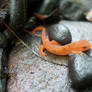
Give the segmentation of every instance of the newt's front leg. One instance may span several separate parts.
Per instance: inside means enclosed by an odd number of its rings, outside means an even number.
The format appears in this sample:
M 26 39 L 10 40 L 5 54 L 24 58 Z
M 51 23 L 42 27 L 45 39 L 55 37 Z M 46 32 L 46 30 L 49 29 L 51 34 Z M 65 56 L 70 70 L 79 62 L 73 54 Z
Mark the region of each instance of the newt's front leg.
M 44 47 L 42 44 L 39 49 L 39 52 L 41 56 L 45 56 L 45 53 L 43 52 L 45 48 Z
M 50 42 L 54 45 L 59 45 L 59 43 L 54 40 L 53 40 Z

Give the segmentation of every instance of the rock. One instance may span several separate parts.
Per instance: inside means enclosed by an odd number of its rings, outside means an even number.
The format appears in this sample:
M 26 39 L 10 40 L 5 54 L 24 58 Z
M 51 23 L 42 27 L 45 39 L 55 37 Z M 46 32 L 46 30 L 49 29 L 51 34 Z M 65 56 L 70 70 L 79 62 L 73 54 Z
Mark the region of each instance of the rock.
M 63 23 L 70 31 L 72 36 L 72 41 L 75 42 L 73 41 L 83 40 L 87 40 L 92 43 L 92 38 L 91 33 L 92 35 L 92 30 L 90 29 L 92 29 L 91 25 L 92 27 L 92 23 L 88 22 L 81 22 L 67 21 L 63 21 L 59 22 L 62 26 Z
M 79 54 L 81 55 L 75 55 L 71 56 L 71 57 L 69 61 L 69 76 L 71 79 L 72 83 L 72 87 L 78 89 L 84 89 L 92 85 L 91 83 L 92 81 L 92 58 L 87 56 L 88 55 L 83 55 Z
M 58 2 L 57 2 L 55 7 L 58 7 L 61 13 L 60 16 L 64 16 L 66 19 L 73 20 L 85 20 L 85 15 L 84 17 L 85 13 L 85 12 L 89 11 L 92 7 L 92 0 L 58 0 Z
M 70 85 L 67 74 L 68 72 L 67 67 L 65 66 L 56 65 L 47 61 L 45 61 L 45 60 L 41 58 L 36 56 L 36 55 L 32 53 L 32 51 L 22 47 L 23 46 L 19 46 L 13 50 L 10 56 L 9 65 L 8 63 L 9 67 L 9 73 L 12 74 L 14 74 L 9 78 L 8 82 L 7 87 L 8 92 L 15 92 L 13 91 L 18 92 L 53 92 L 51 91 L 56 92 L 74 92 L 70 87 Z
M 82 8 L 82 4 L 81 6 L 80 2 L 78 2 L 75 0 L 60 0 L 59 4 L 59 8 L 62 16 L 63 15 L 65 18 L 72 20 L 78 20 L 83 19 L 83 13 L 84 11 L 80 8 Z
M 61 44 L 62 45 L 64 45 L 70 43 L 72 39 L 70 31 L 67 27 L 62 24 L 63 25 L 56 23 L 58 24 L 55 24 L 51 26 L 47 29 L 48 31 L 48 35 L 50 40 L 54 40 Z

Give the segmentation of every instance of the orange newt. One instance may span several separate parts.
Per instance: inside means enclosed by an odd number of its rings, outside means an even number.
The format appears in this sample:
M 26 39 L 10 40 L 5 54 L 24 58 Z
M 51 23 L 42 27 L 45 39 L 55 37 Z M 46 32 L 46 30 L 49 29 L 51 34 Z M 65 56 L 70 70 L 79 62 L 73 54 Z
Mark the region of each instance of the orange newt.
M 45 56 L 45 53 L 43 52 L 45 49 L 49 52 L 56 55 L 62 55 L 75 54 L 79 54 L 83 52 L 81 51 L 85 51 L 91 48 L 91 44 L 86 40 L 82 40 L 70 43 L 70 44 L 65 45 L 61 46 L 60 44 L 53 40 L 54 41 L 50 41 L 46 36 L 46 31 L 44 27 L 39 27 L 35 28 L 32 32 L 32 34 L 33 34 L 38 31 L 42 31 L 42 41 L 43 45 L 40 46 L 39 51 L 40 55 Z

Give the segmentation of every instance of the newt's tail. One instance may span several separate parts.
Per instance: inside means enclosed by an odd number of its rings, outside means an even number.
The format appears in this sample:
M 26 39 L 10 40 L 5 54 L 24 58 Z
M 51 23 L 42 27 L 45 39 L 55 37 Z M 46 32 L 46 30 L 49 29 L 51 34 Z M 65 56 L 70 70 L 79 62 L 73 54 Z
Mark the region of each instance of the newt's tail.
M 38 31 L 44 31 L 46 29 L 43 27 L 36 27 L 36 28 L 31 31 L 33 32 L 31 32 L 27 30 L 24 31 L 30 34 L 34 34 Z
M 41 27 L 38 27 L 32 30 L 34 31 L 30 32 L 31 34 L 35 34 L 35 32 L 40 31 L 42 31 L 42 39 L 44 42 L 47 38 L 46 37 L 46 29 L 45 28 L 40 26 Z M 28 32 L 27 30 L 26 32 Z
M 43 27 L 38 27 L 36 28 L 32 31 L 32 35 L 33 34 L 38 31 L 45 31 L 45 28 Z

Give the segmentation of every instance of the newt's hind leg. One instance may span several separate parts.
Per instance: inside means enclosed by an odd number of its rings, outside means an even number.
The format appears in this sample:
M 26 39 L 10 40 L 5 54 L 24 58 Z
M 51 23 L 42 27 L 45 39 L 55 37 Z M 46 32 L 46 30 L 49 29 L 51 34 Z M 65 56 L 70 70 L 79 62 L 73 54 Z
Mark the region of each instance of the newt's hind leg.
M 42 44 L 39 49 L 39 52 L 41 56 L 45 56 L 45 53 L 43 52 L 45 48 L 44 47 Z
M 53 40 L 50 42 L 54 45 L 59 45 L 59 43 L 54 40 Z

